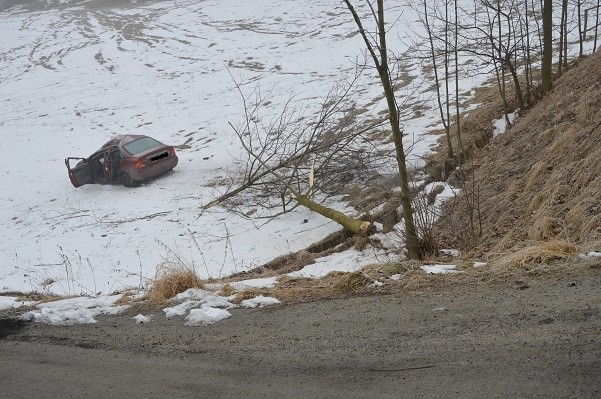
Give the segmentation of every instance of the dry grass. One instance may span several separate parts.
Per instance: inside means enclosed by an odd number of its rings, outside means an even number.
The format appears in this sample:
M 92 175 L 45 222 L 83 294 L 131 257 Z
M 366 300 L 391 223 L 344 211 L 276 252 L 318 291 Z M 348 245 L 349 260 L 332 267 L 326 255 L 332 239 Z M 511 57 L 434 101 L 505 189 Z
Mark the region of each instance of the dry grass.
M 335 273 L 332 277 L 338 276 L 340 278 L 334 279 L 331 286 L 332 290 L 343 293 L 356 293 L 362 291 L 369 285 L 374 281 L 371 278 L 365 274 L 361 272 L 354 272 L 350 273 Z
M 519 251 L 522 243 L 529 240 L 568 241 L 583 246 L 601 239 L 601 203 L 599 195 L 601 191 L 601 85 L 595 83 L 601 81 L 601 53 L 592 55 L 580 62 L 557 81 L 552 91 L 544 95 L 538 104 L 520 117 L 512 129 L 496 138 L 483 148 L 474 150 L 473 167 L 464 164 L 462 170 L 468 181 L 487 182 L 479 190 L 482 233 L 475 236 L 469 225 L 470 207 L 458 198 L 450 201 L 445 206 L 445 213 L 436 227 L 436 236 L 444 246 L 460 244 L 463 251 L 479 257 L 492 251 L 505 253 Z M 472 125 L 490 124 L 490 119 L 483 120 L 472 111 L 469 116 L 476 115 L 479 119 Z M 461 187 L 461 175 L 455 174 L 452 181 Z
M 220 291 L 220 295 L 224 297 L 228 297 L 236 293 L 236 292 L 235 288 L 229 283 L 227 282 L 223 284 L 222 283 Z
M 162 262 L 157 268 L 157 271 L 148 294 L 148 298 L 153 302 L 161 302 L 173 298 L 174 296 L 191 288 L 201 288 L 205 285 L 198 276 L 193 268 L 179 263 Z
M 503 269 L 509 270 L 522 269 L 530 269 L 535 265 L 548 264 L 553 261 L 567 259 L 574 257 L 578 250 L 575 244 L 559 240 L 554 240 L 532 245 L 505 256 L 500 259 L 496 262 L 496 270 Z
M 539 217 L 541 218 L 536 218 L 533 225 L 529 230 L 529 240 L 539 241 L 543 240 L 550 239 L 556 236 L 560 228 L 560 225 L 558 220 L 554 218 L 546 216 Z
M 501 257 L 487 267 L 473 268 L 471 262 L 459 263 L 458 269 L 462 273 L 446 274 L 428 274 L 418 268 L 424 263 L 414 261 L 397 264 L 373 265 L 353 273 L 333 272 L 319 279 L 307 278 L 293 278 L 283 275 L 279 278 L 275 287 L 270 289 L 252 289 L 238 292 L 232 302 L 238 304 L 246 299 L 251 299 L 261 295 L 275 297 L 286 303 L 292 303 L 324 299 L 341 298 L 358 295 L 391 294 L 403 294 L 420 295 L 429 291 L 451 289 L 464 289 L 484 285 L 512 285 L 519 289 L 526 289 L 528 279 L 545 277 L 550 278 L 558 277 L 565 278 L 571 274 L 597 273 L 601 266 L 601 261 L 596 258 L 583 260 L 576 257 L 576 247 L 572 244 L 560 241 L 540 243 Z M 386 278 L 393 274 L 402 274 L 398 281 Z M 372 283 L 377 280 L 383 282 L 382 286 L 376 287 Z M 601 247 L 600 243 L 593 248 Z
M 541 181 L 541 178 L 547 169 L 547 165 L 544 161 L 540 160 L 535 164 L 527 175 L 527 179 L 525 189 L 530 190 Z

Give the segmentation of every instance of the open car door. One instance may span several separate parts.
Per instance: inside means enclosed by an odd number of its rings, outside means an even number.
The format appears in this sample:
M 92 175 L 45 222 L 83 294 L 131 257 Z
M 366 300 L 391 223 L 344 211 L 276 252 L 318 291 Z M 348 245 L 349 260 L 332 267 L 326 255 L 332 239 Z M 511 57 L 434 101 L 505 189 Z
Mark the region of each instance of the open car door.
M 65 159 L 65 163 L 67 167 L 70 180 L 74 187 L 79 187 L 86 184 L 93 183 L 94 179 L 90 166 L 90 164 L 86 158 L 69 157 Z M 80 161 L 72 168 L 70 164 L 72 160 Z

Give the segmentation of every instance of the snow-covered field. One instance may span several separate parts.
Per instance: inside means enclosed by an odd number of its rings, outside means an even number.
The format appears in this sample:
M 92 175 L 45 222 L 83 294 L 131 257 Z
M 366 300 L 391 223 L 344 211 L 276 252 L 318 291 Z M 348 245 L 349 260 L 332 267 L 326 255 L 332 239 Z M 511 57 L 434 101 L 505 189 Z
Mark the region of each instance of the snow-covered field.
M 108 2 L 95 0 L 65 7 L 57 5 L 35 11 L 15 8 L 0 13 L 1 109 L 0 130 L 3 156 L 0 162 L 0 231 L 0 290 L 47 290 L 62 294 L 107 292 L 144 284 L 162 258 L 179 257 L 196 266 L 201 275 L 216 277 L 251 268 L 282 254 L 300 249 L 338 228 L 336 224 L 301 209 L 264 225 L 217 208 L 202 213 L 200 208 L 225 190 L 214 182 L 234 171 L 241 146 L 227 123 L 239 124 L 244 116 L 241 99 L 235 88 L 234 78 L 248 94 L 257 88 L 270 94 L 274 113 L 292 96 L 299 107 L 316 107 L 338 81 L 353 78 L 356 59 L 363 60 L 363 47 L 352 20 L 341 3 L 329 1 L 293 1 L 173 0 L 153 2 Z M 172 145 L 187 143 L 191 147 L 178 152 L 180 163 L 173 173 L 132 190 L 121 186 L 91 185 L 76 189 L 69 184 L 63 159 L 67 156 L 88 156 L 113 135 L 126 133 L 147 134 Z M 376 77 L 365 73 L 358 82 L 365 105 L 380 97 Z M 406 129 L 418 135 L 433 120 L 425 117 Z M 407 67 L 416 78 L 410 91 L 419 86 L 419 65 Z M 381 103 L 368 109 L 375 114 L 385 106 Z M 434 137 L 418 148 L 422 153 L 433 142 Z M 356 258 L 343 267 L 357 268 Z M 398 7 L 389 14 L 401 14 Z M 398 43 L 399 51 L 407 49 Z
M 48 291 L 60 294 L 104 294 L 131 287 L 144 287 L 162 259 L 177 258 L 195 267 L 202 277 L 217 277 L 250 269 L 282 254 L 301 249 L 339 227 L 321 216 L 300 209 L 267 223 L 250 220 L 218 207 L 202 212 L 201 207 L 226 190 L 219 182 L 237 170 L 241 146 L 227 122 L 238 125 L 245 115 L 235 81 L 247 95 L 258 89 L 270 95 L 265 109 L 276 114 L 291 97 L 295 106 L 314 110 L 337 83 L 354 77 L 356 63 L 364 59 L 363 44 L 349 13 L 340 1 L 322 0 L 169 0 L 158 1 L 90 0 L 40 3 L 39 7 L 14 7 L 0 12 L 0 145 L 0 291 Z M 75 190 L 69 182 L 63 158 L 70 156 L 88 156 L 114 135 L 127 133 L 147 134 L 169 144 L 188 146 L 178 152 L 180 162 L 173 173 L 135 188 L 112 185 L 88 185 Z M 407 86 L 399 93 L 408 106 L 404 119 L 406 138 L 414 163 L 429 150 L 437 138 L 426 133 L 439 125 L 433 103 L 431 79 L 410 45 L 422 29 L 415 13 L 401 2 L 389 3 L 388 18 L 397 22 L 389 33 L 390 48 L 402 57 Z M 359 77 L 357 106 L 374 117 L 385 108 L 373 69 Z M 381 258 L 371 250 L 325 259 L 306 272 L 317 276 L 333 266 L 343 270 L 353 270 Z M 465 97 L 487 77 L 477 76 L 461 81 Z M 412 105 L 420 105 L 420 116 L 414 115 Z

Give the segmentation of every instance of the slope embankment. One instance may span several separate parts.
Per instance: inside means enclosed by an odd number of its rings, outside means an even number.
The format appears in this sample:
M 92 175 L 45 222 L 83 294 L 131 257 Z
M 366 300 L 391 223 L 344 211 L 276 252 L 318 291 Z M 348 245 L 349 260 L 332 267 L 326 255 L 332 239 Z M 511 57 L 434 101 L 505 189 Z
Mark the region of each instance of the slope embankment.
M 467 192 L 450 201 L 438 228 L 438 236 L 450 243 L 463 246 L 477 254 L 506 254 L 536 243 L 558 241 L 573 244 L 581 250 L 598 249 L 601 245 L 601 67 L 601 54 L 597 53 L 577 62 L 571 69 L 555 82 L 554 87 L 536 105 L 519 117 L 514 126 L 505 133 L 496 137 L 485 147 L 475 151 L 474 158 L 465 164 L 460 175 L 454 176 L 454 184 Z

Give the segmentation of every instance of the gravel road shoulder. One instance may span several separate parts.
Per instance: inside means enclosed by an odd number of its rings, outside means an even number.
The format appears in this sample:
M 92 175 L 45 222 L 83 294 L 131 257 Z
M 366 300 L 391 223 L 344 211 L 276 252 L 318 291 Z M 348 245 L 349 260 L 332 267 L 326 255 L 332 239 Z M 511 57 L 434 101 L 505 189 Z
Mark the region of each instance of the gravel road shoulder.
M 0 319 L 0 382 L 7 398 L 64 397 L 111 398 L 188 397 L 227 398 L 367 398 L 479 398 L 514 397 L 543 398 L 595 398 L 601 396 L 601 279 L 595 274 L 570 278 L 545 278 L 532 281 L 526 289 L 506 286 L 455 288 L 407 294 L 356 297 L 289 304 L 263 309 L 235 309 L 231 318 L 206 327 L 185 327 L 181 318 L 166 319 L 159 308 L 153 312 L 153 321 L 147 324 L 134 324 L 134 311 L 118 316 L 102 317 L 97 324 L 63 327 L 29 323 L 22 324 Z

